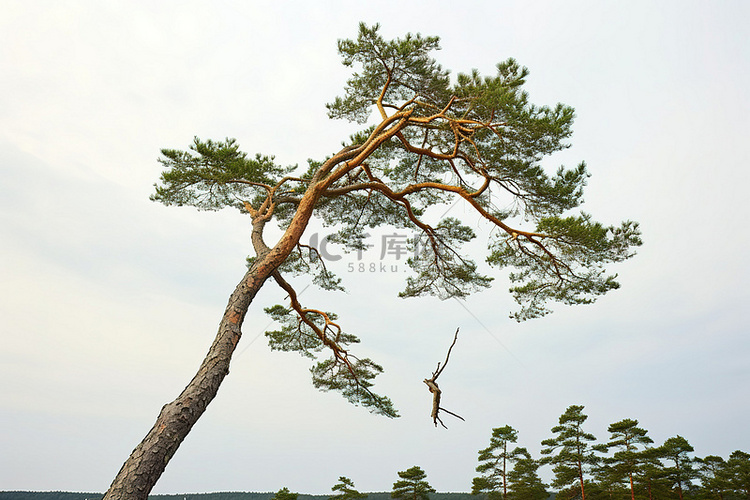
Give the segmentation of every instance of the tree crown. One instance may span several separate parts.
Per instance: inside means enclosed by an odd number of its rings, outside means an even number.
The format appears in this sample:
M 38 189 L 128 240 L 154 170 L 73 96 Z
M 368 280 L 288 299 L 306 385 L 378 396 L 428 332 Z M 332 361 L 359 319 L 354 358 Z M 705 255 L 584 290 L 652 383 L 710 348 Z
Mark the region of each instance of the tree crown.
M 332 487 L 333 495 L 329 496 L 329 500 L 360 500 L 368 497 L 367 493 L 361 493 L 356 489 L 353 481 L 347 477 L 341 475 L 337 484 Z
M 293 350 L 316 359 L 324 349 L 332 355 L 312 367 L 313 381 L 320 389 L 340 391 L 351 401 L 388 416 L 397 416 L 389 400 L 370 391 L 371 381 L 383 368 L 368 359 L 357 359 L 348 350 L 358 337 L 344 331 L 329 312 L 303 307 L 284 275 L 308 274 L 324 289 L 341 289 L 341 282 L 327 267 L 317 248 L 300 244 L 300 238 L 312 217 L 335 230 L 329 239 L 349 250 L 362 249 L 367 227 L 387 226 L 414 232 L 409 246 L 415 256 L 407 260 L 412 272 L 400 297 L 435 295 L 441 298 L 464 297 L 493 283 L 462 250 L 477 234 L 459 217 L 438 217 L 437 207 L 460 203 L 491 226 L 486 261 L 492 266 L 510 269 L 511 293 L 521 308 L 511 315 L 519 321 L 549 314 L 548 303 L 584 304 L 619 286 L 615 275 L 607 274 L 606 265 L 630 258 L 641 241 L 637 222 L 626 221 L 617 226 L 605 226 L 584 212 L 571 212 L 580 206 L 588 173 L 585 163 L 549 174 L 541 162 L 548 156 L 567 147 L 575 112 L 568 105 L 536 106 L 522 89 L 529 72 L 512 58 L 498 64 L 495 76 L 481 76 L 476 70 L 453 79 L 431 56 L 439 47 L 439 38 L 408 34 L 390 41 L 382 38 L 378 26 L 360 25 L 356 39 L 338 41 L 343 64 L 356 68 L 340 96 L 327 105 L 329 116 L 369 125 L 352 135 L 339 151 L 322 160 L 310 160 L 305 171 L 277 165 L 271 155 L 247 156 L 232 138 L 218 142 L 195 139 L 188 151 L 164 149 L 160 161 L 165 168 L 151 198 L 167 205 L 190 205 L 206 211 L 232 206 L 252 216 L 252 240 L 256 256 L 249 259 L 250 266 L 273 265 L 275 281 L 290 295 L 291 306 L 274 306 L 267 312 L 283 326 L 268 335 L 272 349 Z M 266 244 L 263 229 L 272 220 L 285 232 L 275 244 Z
M 550 463 L 554 465 L 555 479 L 551 485 L 558 487 L 566 486 L 579 479 L 583 471 L 589 469 L 599 461 L 589 443 L 596 440 L 595 436 L 584 431 L 582 426 L 589 416 L 583 414 L 584 407 L 580 405 L 571 405 L 559 418 L 559 424 L 550 430 L 557 435 L 541 442 L 544 447 L 541 452 L 545 456 L 540 462 L 545 463 Z

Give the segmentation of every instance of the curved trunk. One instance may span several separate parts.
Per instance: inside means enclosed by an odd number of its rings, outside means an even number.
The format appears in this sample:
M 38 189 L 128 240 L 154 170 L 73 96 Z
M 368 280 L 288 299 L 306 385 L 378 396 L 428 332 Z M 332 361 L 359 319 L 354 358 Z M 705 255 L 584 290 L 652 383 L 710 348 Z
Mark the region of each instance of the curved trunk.
M 320 192 L 312 186 L 300 202 L 296 214 L 278 243 L 270 250 L 262 240 L 263 219 L 254 220 L 251 239 L 258 258 L 239 283 L 230 297 L 216 336 L 196 375 L 176 399 L 163 407 L 154 425 L 123 465 L 103 498 L 107 500 L 147 500 L 149 493 L 165 469 L 167 464 L 191 429 L 217 394 L 220 384 L 228 373 L 232 355 L 241 337 L 241 327 L 250 304 L 264 283 L 288 256 L 298 242 L 307 225 Z
M 251 302 L 270 274 L 254 267 L 248 271 L 231 296 L 216 337 L 194 378 L 174 401 L 164 406 L 152 428 L 123 465 L 104 497 L 110 499 L 146 500 L 151 490 L 165 469 L 169 461 L 196 422 L 216 395 L 223 379 L 228 374 L 231 357 L 241 336 L 241 324 Z

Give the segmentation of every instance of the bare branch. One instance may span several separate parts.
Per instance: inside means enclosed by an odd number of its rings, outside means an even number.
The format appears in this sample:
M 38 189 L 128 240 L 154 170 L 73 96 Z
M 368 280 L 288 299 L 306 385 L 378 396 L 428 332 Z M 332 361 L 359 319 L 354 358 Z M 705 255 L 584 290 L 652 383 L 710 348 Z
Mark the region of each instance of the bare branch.
M 457 329 L 452 343 L 448 350 L 445 361 L 441 367 L 440 363 L 438 361 L 437 369 L 432 373 L 432 377 L 429 379 L 425 379 L 424 382 L 428 387 L 428 389 L 433 396 L 433 402 L 431 416 L 436 427 L 439 423 L 443 428 L 447 428 L 440 418 L 439 413 L 441 410 L 451 415 L 464 421 L 464 418 L 452 412 L 440 407 L 441 393 L 436 381 L 447 365 L 451 351 L 457 340 L 459 329 Z
M 459 331 L 458 327 L 455 333 L 453 341 L 447 353 L 445 361 L 441 370 L 439 362 L 438 364 L 438 369 L 433 375 L 433 381 L 435 381 L 439 376 L 447 365 L 449 358 L 451 352 L 457 340 L 457 336 Z

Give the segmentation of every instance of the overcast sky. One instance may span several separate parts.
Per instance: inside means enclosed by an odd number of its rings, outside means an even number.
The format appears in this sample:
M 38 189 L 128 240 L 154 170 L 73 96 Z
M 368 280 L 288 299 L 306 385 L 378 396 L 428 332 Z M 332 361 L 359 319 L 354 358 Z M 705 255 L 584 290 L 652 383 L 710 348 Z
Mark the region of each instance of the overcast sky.
M 228 297 L 244 273 L 245 257 L 251 253 L 249 218 L 233 211 L 208 212 L 166 207 L 147 200 L 160 171 L 159 148 L 186 148 L 193 138 L 236 138 L 245 152 L 275 154 L 281 164 L 301 164 L 335 152 L 354 127 L 327 119 L 324 104 L 340 93 L 348 74 L 336 55 L 336 39 L 356 36 L 357 22 L 380 23 L 387 38 L 415 32 L 442 37 L 438 61 L 454 72 L 492 72 L 496 63 L 512 56 L 531 70 L 527 86 L 533 103 L 564 103 L 577 109 L 573 147 L 549 161 L 550 168 L 587 161 L 591 174 L 584 208 L 609 225 L 628 218 L 641 222 L 644 244 L 635 258 L 615 267 L 623 287 L 589 306 L 556 306 L 553 315 L 518 325 L 507 316 L 514 306 L 500 273 L 494 287 L 463 302 L 396 298 L 403 284 L 403 263 L 387 255 L 388 272 L 369 272 L 370 263 L 380 264 L 379 239 L 363 258 L 368 270 L 359 272 L 355 255 L 336 262 L 349 293 L 302 292 L 303 303 L 337 312 L 343 325 L 363 340 L 356 351 L 385 366 L 375 386 L 391 397 L 403 417 L 390 421 L 311 387 L 308 361 L 292 353 L 270 352 L 262 335 L 270 321 L 261 308 L 283 301 L 284 295 L 269 282 L 252 304 L 230 372 L 217 397 L 174 457 L 154 492 L 275 491 L 284 486 L 299 492 L 325 494 L 345 474 L 363 491 L 389 491 L 398 471 L 419 464 L 437 491 L 469 491 L 479 449 L 487 446 L 492 428 L 509 424 L 519 430 L 519 443 L 538 457 L 540 444 L 568 405 L 585 404 L 586 429 L 606 441 L 608 424 L 626 418 L 637 418 L 657 444 L 679 433 L 703 456 L 750 450 L 750 376 L 748 231 L 750 42 L 748 2 L 664 2 L 388 1 L 372 2 L 2 1 L 0 19 L 0 490 L 104 491 L 127 456 L 151 426 L 162 405 L 174 399 L 191 378 L 213 338 Z M 430 395 L 422 382 L 441 360 L 457 326 L 462 332 L 441 380 L 444 407 L 465 417 L 466 423 L 444 417 L 449 430 L 432 427 Z M 489 228 L 478 225 L 479 241 Z

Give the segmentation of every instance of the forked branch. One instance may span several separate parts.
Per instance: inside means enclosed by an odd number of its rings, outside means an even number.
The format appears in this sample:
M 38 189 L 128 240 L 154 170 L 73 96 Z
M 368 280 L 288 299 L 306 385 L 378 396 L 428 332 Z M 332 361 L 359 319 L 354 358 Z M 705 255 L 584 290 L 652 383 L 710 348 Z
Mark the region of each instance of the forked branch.
M 451 351 L 457 340 L 459 329 L 457 329 L 454 335 L 453 341 L 448 350 L 445 361 L 442 366 L 439 361 L 436 369 L 432 374 L 431 379 L 425 379 L 424 382 L 433 396 L 433 403 L 431 415 L 436 428 L 439 422 L 443 428 L 447 428 L 441 419 L 438 412 L 443 411 L 463 421 L 464 421 L 464 418 L 452 412 L 440 407 L 441 393 L 436 381 L 447 365 Z

